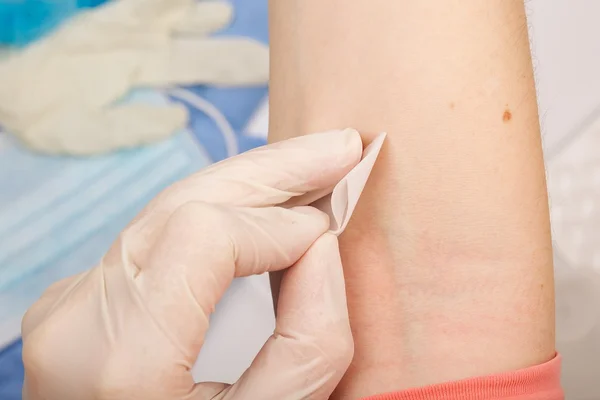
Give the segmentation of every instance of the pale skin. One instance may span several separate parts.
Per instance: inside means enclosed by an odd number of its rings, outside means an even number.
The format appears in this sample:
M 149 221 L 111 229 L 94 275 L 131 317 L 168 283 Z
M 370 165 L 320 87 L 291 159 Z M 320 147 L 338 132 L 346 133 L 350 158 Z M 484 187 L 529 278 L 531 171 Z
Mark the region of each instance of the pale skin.
M 340 240 L 351 324 L 355 343 L 355 357 L 333 398 L 352 398 L 524 368 L 551 360 L 555 354 L 553 269 L 548 206 L 535 91 L 523 0 L 351 0 L 270 0 L 271 63 L 270 141 L 276 141 L 313 132 L 346 127 L 357 128 L 367 141 L 380 131 L 389 133 L 384 148 L 353 219 Z

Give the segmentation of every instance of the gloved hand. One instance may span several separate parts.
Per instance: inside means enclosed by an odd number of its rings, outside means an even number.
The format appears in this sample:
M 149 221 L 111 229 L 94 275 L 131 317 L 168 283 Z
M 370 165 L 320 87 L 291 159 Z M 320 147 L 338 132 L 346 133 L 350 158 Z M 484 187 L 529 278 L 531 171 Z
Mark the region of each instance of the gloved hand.
M 145 144 L 160 140 L 184 128 L 188 117 L 186 108 L 179 104 L 166 105 L 118 103 L 131 89 L 141 87 L 166 88 L 179 85 L 210 84 L 231 86 L 262 85 L 268 81 L 268 46 L 245 37 L 210 37 L 206 35 L 227 25 L 232 19 L 233 8 L 226 2 L 187 0 L 114 0 L 106 5 L 76 16 L 51 35 L 0 62 L 0 124 L 30 147 L 44 153 L 86 155 Z
M 260 148 L 214 165 L 168 188 L 149 204 L 123 232 L 99 264 L 94 269 L 54 284 L 27 313 L 23 321 L 23 359 L 25 367 L 24 399 L 31 400 L 142 399 L 146 400 L 197 399 L 327 399 L 351 362 L 353 346 L 346 305 L 344 281 L 336 237 L 327 232 L 329 224 L 327 215 L 310 206 L 277 207 L 288 200 L 332 187 L 360 161 L 362 147 L 360 137 L 355 131 L 347 130 L 306 136 Z M 194 383 L 190 370 L 200 351 L 212 311 L 233 278 L 287 268 L 278 302 L 276 329 L 245 374 L 232 386 L 216 383 Z

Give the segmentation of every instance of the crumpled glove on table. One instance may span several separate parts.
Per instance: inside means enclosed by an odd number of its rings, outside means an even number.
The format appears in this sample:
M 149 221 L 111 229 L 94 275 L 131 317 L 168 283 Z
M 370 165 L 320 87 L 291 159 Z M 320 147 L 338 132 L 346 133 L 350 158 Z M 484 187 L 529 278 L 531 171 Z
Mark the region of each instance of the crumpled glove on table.
M 188 0 L 114 0 L 106 5 L 76 16 L 53 34 L 0 62 L 0 124 L 32 148 L 45 153 L 64 153 L 78 155 L 97 154 L 120 148 L 136 146 L 160 140 L 186 127 L 188 117 L 186 108 L 179 104 L 161 106 L 146 104 L 118 103 L 131 89 L 138 87 L 164 88 L 190 84 L 209 84 L 235 86 L 265 84 L 268 80 L 268 46 L 244 37 L 210 37 L 206 35 L 229 24 L 232 18 L 232 6 L 224 2 Z
M 336 236 L 327 232 L 330 223 L 326 214 L 310 206 L 277 207 L 289 200 L 333 187 L 360 161 L 362 146 L 360 136 L 353 129 L 306 136 L 263 147 L 216 164 L 168 188 L 147 206 L 119 237 L 99 265 L 89 271 L 54 284 L 27 313 L 23 321 L 24 399 L 29 400 L 142 399 L 146 400 L 197 399 L 327 399 L 350 364 L 353 346 L 347 311 L 343 274 Z M 201 349 L 211 313 L 233 278 L 288 268 L 281 284 L 275 331 L 244 375 L 232 386 L 216 383 L 194 383 L 190 370 Z

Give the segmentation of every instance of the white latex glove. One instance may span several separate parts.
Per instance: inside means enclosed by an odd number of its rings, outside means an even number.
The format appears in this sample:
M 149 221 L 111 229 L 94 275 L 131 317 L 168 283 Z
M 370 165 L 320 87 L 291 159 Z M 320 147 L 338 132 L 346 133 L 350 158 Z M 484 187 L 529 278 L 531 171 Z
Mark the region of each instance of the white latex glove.
M 226 2 L 187 0 L 115 0 L 102 7 L 96 8 L 75 17 L 50 36 L 0 62 L 0 124 L 32 148 L 45 153 L 63 153 L 79 155 L 96 154 L 119 148 L 136 146 L 162 139 L 186 126 L 188 111 L 181 105 L 160 106 L 120 104 L 115 103 L 136 86 L 162 88 L 188 84 L 211 84 L 232 86 L 265 84 L 268 79 L 268 47 L 256 41 L 241 37 L 209 37 L 205 35 L 228 25 L 232 18 L 232 7 Z
M 360 161 L 362 141 L 356 131 L 346 130 L 306 136 L 260 148 L 214 165 L 170 187 L 151 202 L 120 236 L 98 266 L 87 272 L 54 284 L 27 313 L 23 321 L 23 359 L 25 367 L 24 398 L 30 400 L 142 399 L 146 400 L 197 399 L 327 399 L 343 375 L 351 360 L 353 347 L 347 312 L 343 274 L 336 237 L 330 233 L 328 215 L 310 206 L 276 207 L 290 199 L 333 187 Z M 215 383 L 194 383 L 190 370 L 200 351 L 212 311 L 233 278 L 288 268 L 279 295 L 276 329 L 245 374 L 232 386 Z

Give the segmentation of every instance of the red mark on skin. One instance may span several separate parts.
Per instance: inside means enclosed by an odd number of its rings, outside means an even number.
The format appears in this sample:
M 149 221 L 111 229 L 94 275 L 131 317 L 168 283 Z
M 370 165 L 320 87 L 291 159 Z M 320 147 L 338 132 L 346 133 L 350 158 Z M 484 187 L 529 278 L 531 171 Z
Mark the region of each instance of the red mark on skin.
M 452 101 L 449 105 L 450 109 L 454 109 L 455 107 L 455 103 L 453 102 Z
M 512 116 L 511 112 L 507 109 L 506 109 L 503 114 L 502 119 L 505 123 L 510 121 L 512 117 Z

